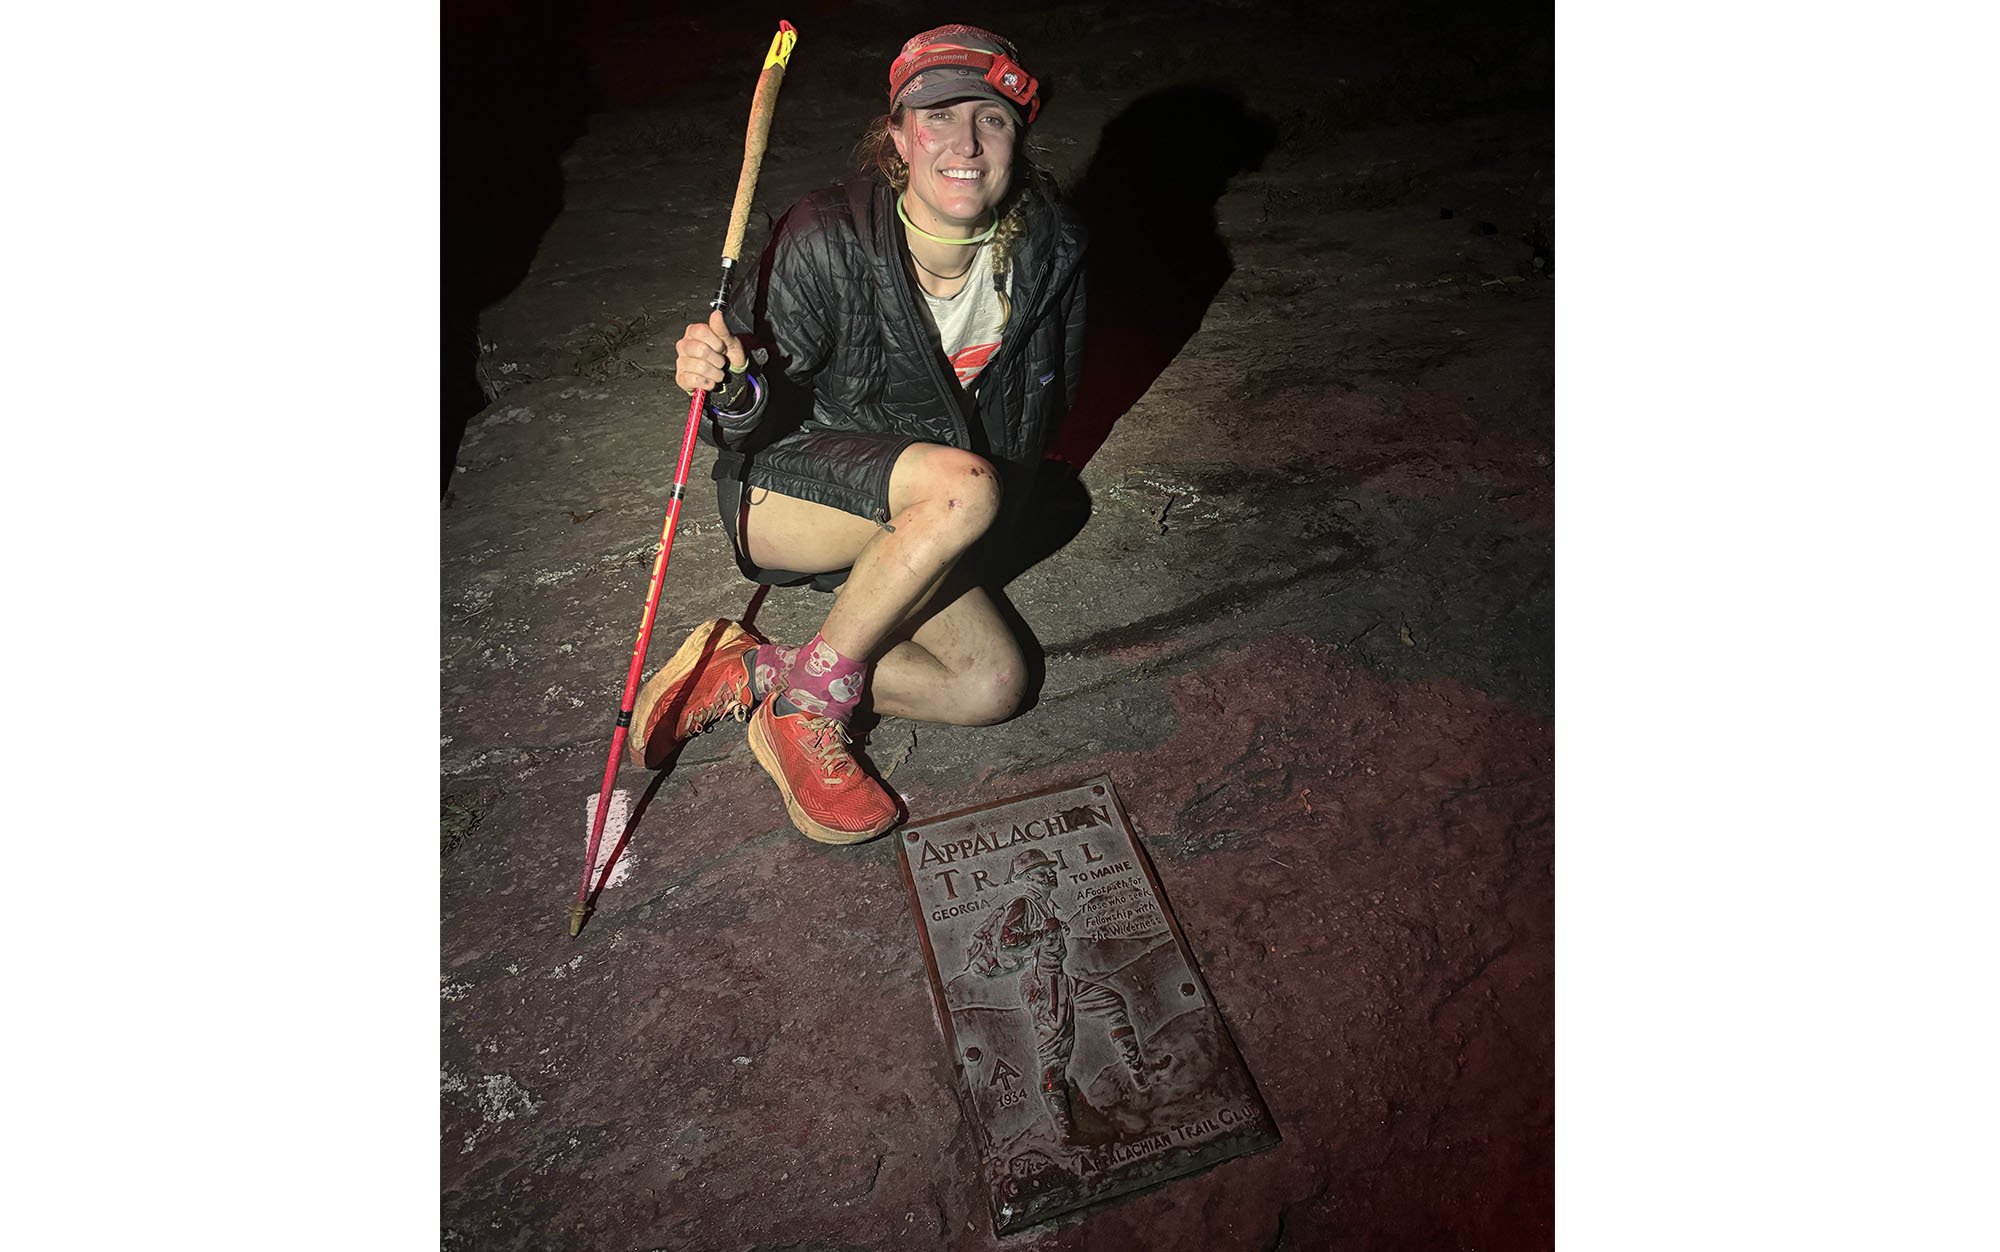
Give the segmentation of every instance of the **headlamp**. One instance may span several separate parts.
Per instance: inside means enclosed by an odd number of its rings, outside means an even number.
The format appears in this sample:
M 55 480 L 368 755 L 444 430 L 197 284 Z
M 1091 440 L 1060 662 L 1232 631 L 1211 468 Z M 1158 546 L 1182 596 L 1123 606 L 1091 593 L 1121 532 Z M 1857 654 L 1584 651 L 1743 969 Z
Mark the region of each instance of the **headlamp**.
M 908 61 L 898 60 L 892 67 L 891 99 L 895 99 L 911 79 L 931 69 L 957 68 L 977 71 L 1002 96 L 1023 109 L 1026 122 L 1032 123 L 1039 109 L 1038 81 L 1018 63 L 1004 53 L 996 54 L 952 44 L 933 44 L 918 56 Z

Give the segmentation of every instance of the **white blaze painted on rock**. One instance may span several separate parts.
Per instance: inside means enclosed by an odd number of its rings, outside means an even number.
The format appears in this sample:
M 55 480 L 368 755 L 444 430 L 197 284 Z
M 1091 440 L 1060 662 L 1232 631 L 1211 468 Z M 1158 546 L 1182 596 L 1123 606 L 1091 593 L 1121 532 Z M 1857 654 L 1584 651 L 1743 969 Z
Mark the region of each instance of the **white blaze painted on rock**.
M 616 849 L 629 821 L 630 794 L 626 789 L 613 789 L 607 818 L 600 840 L 595 863 L 590 871 L 593 891 L 603 874 L 604 869 Z M 606 889 L 617 886 L 625 880 L 634 861 L 629 845 L 619 859 L 616 869 L 604 885 Z M 589 832 L 595 820 L 599 797 L 593 793 L 586 799 L 584 832 L 586 853 L 588 850 Z

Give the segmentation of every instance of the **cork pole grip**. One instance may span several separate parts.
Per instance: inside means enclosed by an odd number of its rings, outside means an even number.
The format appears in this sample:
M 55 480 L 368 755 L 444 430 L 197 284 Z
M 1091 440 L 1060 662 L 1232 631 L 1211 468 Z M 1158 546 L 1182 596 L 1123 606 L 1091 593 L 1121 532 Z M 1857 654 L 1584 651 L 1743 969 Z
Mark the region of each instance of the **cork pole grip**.
M 745 140 L 745 153 L 722 255 L 726 262 L 734 263 L 739 257 L 765 152 L 777 98 L 790 53 L 796 41 L 796 32 L 789 22 L 781 22 L 757 83 Z

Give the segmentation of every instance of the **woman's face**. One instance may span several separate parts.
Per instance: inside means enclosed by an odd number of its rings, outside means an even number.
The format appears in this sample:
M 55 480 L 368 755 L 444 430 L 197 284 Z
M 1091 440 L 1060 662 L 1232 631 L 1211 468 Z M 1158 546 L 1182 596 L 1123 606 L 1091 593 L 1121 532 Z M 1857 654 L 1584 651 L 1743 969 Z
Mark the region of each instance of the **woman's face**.
M 901 125 L 892 132 L 898 153 L 911 169 L 905 209 L 919 226 L 937 235 L 964 237 L 984 227 L 988 213 L 1002 201 L 1009 188 L 1017 133 L 1010 111 L 993 101 L 972 100 L 906 109 Z

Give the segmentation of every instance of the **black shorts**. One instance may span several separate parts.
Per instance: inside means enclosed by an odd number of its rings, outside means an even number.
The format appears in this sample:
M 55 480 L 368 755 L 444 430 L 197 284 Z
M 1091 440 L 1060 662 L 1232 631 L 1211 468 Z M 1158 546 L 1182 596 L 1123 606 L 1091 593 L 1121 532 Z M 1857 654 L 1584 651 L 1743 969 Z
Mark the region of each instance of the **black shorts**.
M 715 472 L 718 509 L 739 570 L 751 581 L 774 586 L 811 585 L 815 590 L 834 591 L 845 582 L 849 569 L 812 573 L 762 568 L 749 560 L 740 537 L 740 522 L 748 503 L 747 487 L 804 499 L 879 522 L 889 518 L 889 485 L 893 468 L 904 451 L 921 440 L 912 436 L 881 433 L 823 431 L 800 433 L 747 457 L 726 453 L 718 457 Z

